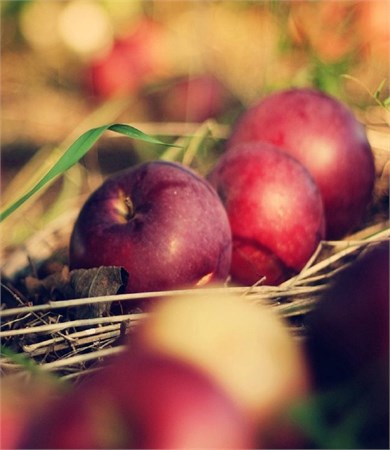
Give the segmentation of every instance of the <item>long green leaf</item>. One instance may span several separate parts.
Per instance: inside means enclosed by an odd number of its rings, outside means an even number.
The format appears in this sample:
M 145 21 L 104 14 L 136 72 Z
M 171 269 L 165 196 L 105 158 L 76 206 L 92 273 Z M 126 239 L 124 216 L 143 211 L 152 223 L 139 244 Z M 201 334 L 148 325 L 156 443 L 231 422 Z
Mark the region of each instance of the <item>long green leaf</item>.
M 129 125 L 117 123 L 105 125 L 91 129 L 81 135 L 66 151 L 45 175 L 27 193 L 23 195 L 0 214 L 0 223 L 4 220 L 45 185 L 77 163 L 92 147 L 105 131 L 110 130 L 127 136 L 136 139 L 145 141 L 150 143 L 162 145 L 169 145 Z

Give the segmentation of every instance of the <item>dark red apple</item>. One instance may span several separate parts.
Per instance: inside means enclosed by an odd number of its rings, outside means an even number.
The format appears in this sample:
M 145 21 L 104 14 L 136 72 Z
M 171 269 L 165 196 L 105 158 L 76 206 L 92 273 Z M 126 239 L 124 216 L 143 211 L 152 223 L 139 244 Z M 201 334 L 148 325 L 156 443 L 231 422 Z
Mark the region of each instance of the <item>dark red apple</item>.
M 371 200 L 375 177 L 375 172 L 373 155 L 364 129 L 347 107 L 335 98 L 316 90 L 303 88 L 277 92 L 266 97 L 243 113 L 234 127 L 228 143 L 228 148 L 232 148 L 237 144 L 252 141 L 266 141 L 283 148 L 302 163 L 309 170 L 319 187 L 324 203 L 326 222 L 326 238 L 331 239 L 340 238 L 359 224 Z
M 227 90 L 220 81 L 211 75 L 204 74 L 193 77 L 183 77 L 173 81 L 168 87 L 157 93 L 157 95 L 151 99 L 154 103 L 153 108 L 158 111 L 159 119 L 167 121 L 177 121 L 202 122 L 210 118 L 215 118 L 225 111 L 231 99 Z
M 344 428 L 346 432 L 353 432 L 354 448 L 389 448 L 389 254 L 389 241 L 374 244 L 362 252 L 357 259 L 339 272 L 307 318 L 306 323 L 307 332 L 306 343 L 307 359 L 315 387 L 322 396 L 327 395 L 336 400 L 321 413 L 334 428 L 335 417 L 340 423 L 351 424 L 353 419 L 353 426 Z
M 105 181 L 90 197 L 84 205 L 74 226 L 70 242 L 70 265 L 71 269 L 104 266 L 121 266 L 129 272 L 127 292 L 146 292 L 200 285 L 213 281 L 225 279 L 230 270 L 231 252 L 231 232 L 226 212 L 216 192 L 205 179 L 190 169 L 180 164 L 161 161 L 153 161 L 138 165 L 113 176 Z
M 219 194 L 226 208 L 232 230 L 233 244 L 231 271 L 232 278 L 239 283 L 252 284 L 266 276 L 265 284 L 278 284 L 301 270 L 314 252 L 324 235 L 324 215 L 321 197 L 317 186 L 308 172 L 299 162 L 280 149 L 270 144 L 257 142 L 239 145 L 224 154 L 209 175 L 209 180 Z
M 127 350 L 93 378 L 80 385 L 72 392 L 62 398 L 34 420 L 23 443 L 23 448 L 97 448 L 176 448 L 180 449 L 201 448 L 254 448 L 253 427 L 239 408 L 221 388 L 205 375 L 190 365 L 172 358 L 162 357 L 155 354 L 142 354 Z
M 383 242 L 374 245 L 366 250 L 352 263 L 335 277 L 329 287 L 307 319 L 307 348 L 310 362 L 318 384 L 327 387 L 350 379 L 381 358 L 388 361 L 389 355 L 389 242 Z

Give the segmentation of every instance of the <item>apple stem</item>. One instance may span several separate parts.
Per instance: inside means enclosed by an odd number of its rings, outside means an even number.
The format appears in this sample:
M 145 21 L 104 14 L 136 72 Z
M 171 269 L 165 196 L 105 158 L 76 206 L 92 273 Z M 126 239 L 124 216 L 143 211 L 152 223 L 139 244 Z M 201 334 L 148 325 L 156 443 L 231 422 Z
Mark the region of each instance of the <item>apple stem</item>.
M 134 217 L 135 213 L 135 210 L 134 205 L 130 197 L 128 196 L 126 196 L 124 200 L 127 208 L 127 212 L 126 216 L 127 220 L 129 220 Z

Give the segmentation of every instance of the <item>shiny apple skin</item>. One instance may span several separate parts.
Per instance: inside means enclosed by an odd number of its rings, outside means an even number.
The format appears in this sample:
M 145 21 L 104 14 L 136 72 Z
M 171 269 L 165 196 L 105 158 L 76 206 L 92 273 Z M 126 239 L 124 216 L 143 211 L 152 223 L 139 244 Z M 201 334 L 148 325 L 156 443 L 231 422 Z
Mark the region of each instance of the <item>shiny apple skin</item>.
M 258 142 L 239 145 L 224 154 L 210 173 L 208 178 L 219 194 L 226 208 L 232 230 L 233 242 L 231 273 L 233 280 L 243 284 L 252 284 L 265 277 L 264 283 L 274 285 L 278 284 L 300 271 L 314 252 L 324 236 L 325 224 L 322 200 L 317 186 L 308 172 L 300 163 L 282 150 L 270 144 Z
M 296 158 L 309 170 L 319 187 L 323 198 L 327 226 L 326 239 L 337 239 L 342 237 L 359 224 L 371 200 L 375 177 L 374 158 L 364 128 L 356 119 L 351 110 L 338 100 L 322 92 L 307 88 L 296 88 L 274 93 L 264 98 L 244 112 L 235 125 L 228 143 L 228 149 L 239 143 L 254 141 L 266 141 L 283 148 L 290 154 Z
M 82 208 L 73 230 L 70 241 L 70 269 L 104 266 L 121 266 L 130 273 L 126 292 L 146 292 L 172 289 L 204 284 L 226 278 L 230 269 L 232 240 L 229 222 L 224 208 L 216 192 L 205 179 L 190 169 L 180 164 L 162 161 L 152 161 L 131 168 L 109 178 L 91 195 Z

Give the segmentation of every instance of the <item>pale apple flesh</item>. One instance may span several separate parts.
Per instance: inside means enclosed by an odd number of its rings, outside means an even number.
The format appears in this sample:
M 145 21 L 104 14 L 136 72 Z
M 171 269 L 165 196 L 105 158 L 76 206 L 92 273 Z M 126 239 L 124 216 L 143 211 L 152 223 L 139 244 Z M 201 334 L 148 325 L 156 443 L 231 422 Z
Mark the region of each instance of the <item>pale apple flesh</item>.
M 214 190 L 209 183 L 194 172 L 180 164 L 156 161 L 134 167 L 107 180 L 85 203 L 75 224 L 70 243 L 70 268 L 87 268 L 101 266 L 122 266 L 129 272 L 129 278 L 127 288 L 127 292 L 146 292 L 172 289 L 225 279 L 229 273 L 231 257 L 231 235 L 230 226 L 223 206 Z

